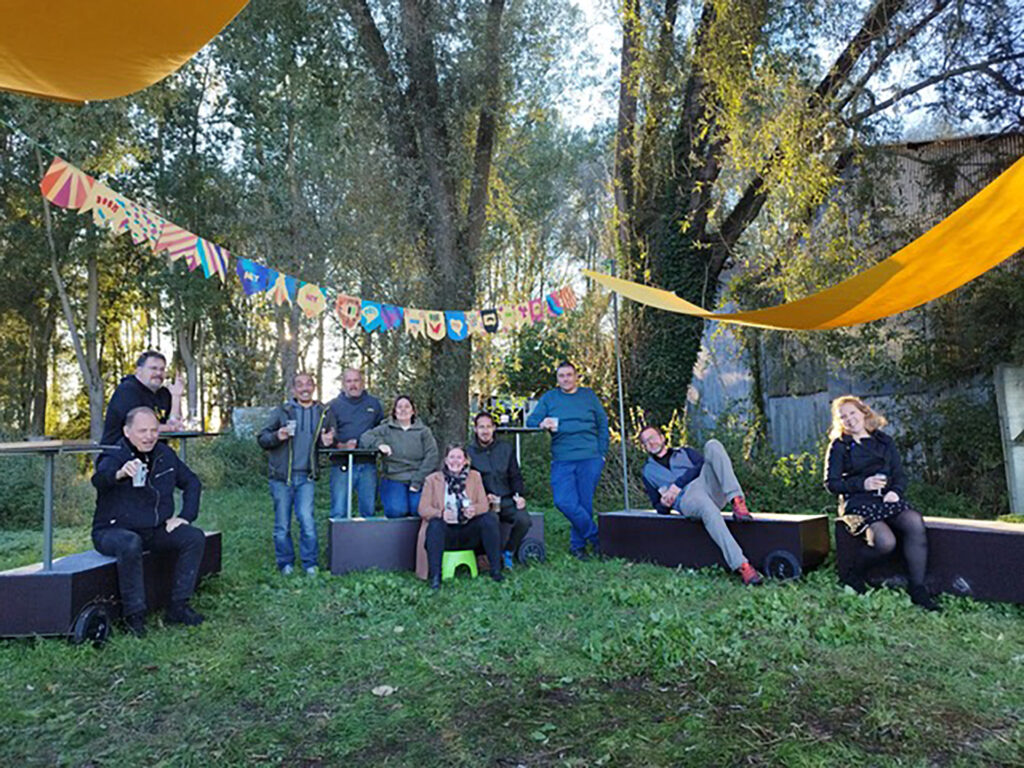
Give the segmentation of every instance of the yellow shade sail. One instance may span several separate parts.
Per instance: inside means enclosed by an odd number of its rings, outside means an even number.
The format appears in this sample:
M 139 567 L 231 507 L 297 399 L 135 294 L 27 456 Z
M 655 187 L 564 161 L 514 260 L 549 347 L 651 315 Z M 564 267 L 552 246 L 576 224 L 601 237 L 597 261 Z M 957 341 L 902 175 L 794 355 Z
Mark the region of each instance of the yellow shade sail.
M 832 287 L 798 300 L 762 309 L 730 313 L 715 313 L 680 298 L 672 292 L 586 270 L 585 274 L 611 290 L 640 303 L 672 312 L 756 327 L 793 330 L 818 330 L 857 325 L 900 313 L 941 297 L 994 267 L 1024 248 L 1024 158 L 1021 158 L 952 214 L 921 236 L 882 262 Z
M 180 68 L 236 16 L 248 0 L 136 0 L 116 2 L 109 0 L 0 0 L 0 90 L 74 102 L 117 98 L 148 87 Z

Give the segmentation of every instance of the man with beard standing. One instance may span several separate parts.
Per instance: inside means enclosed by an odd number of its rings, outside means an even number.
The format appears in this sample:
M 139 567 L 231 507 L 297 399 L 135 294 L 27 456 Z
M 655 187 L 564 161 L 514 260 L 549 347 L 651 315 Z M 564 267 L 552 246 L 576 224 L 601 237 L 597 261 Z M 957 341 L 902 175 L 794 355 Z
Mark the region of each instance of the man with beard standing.
M 335 447 L 353 449 L 357 447 L 359 436 L 380 424 L 383 418 L 383 409 L 379 400 L 366 391 L 362 371 L 354 367 L 344 370 L 342 382 L 343 392 L 327 404 L 335 422 Z M 373 517 L 377 488 L 377 477 L 375 457 L 361 457 L 354 457 L 353 466 L 352 489 L 357 496 L 359 517 Z M 348 517 L 348 459 L 343 456 L 334 456 L 330 479 L 331 499 L 331 519 L 342 519 Z
M 115 445 L 122 438 L 127 414 L 135 408 L 144 407 L 151 409 L 158 420 L 159 432 L 182 429 L 181 412 L 181 400 L 184 389 L 184 381 L 179 377 L 169 385 L 164 385 L 166 369 L 166 358 L 159 352 L 151 350 L 142 353 L 136 362 L 135 374 L 124 376 L 115 390 L 107 406 L 101 443 L 105 445 Z

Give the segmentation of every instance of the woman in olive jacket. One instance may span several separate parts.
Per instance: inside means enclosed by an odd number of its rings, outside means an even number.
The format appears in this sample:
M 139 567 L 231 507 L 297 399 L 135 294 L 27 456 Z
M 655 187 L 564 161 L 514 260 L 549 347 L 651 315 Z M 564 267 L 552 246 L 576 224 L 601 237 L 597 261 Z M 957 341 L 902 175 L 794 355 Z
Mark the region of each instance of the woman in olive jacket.
M 853 535 L 864 537 L 867 546 L 859 549 L 855 562 L 839 578 L 860 594 L 866 590 L 865 573 L 872 564 L 893 552 L 899 538 L 908 571 L 910 596 L 914 603 L 929 610 L 939 609 L 924 584 L 927 560 L 927 537 L 922 517 L 905 500 L 906 478 L 894 440 L 880 429 L 887 421 L 857 397 L 847 395 L 833 400 L 831 439 L 827 457 L 825 487 L 840 498 L 840 516 Z
M 496 513 L 490 511 L 490 504 L 479 473 L 472 469 L 464 447 L 458 444 L 452 444 L 447 447 L 441 469 L 426 478 L 419 504 L 419 513 L 422 520 L 419 552 L 426 555 L 418 557 L 417 568 L 421 576 L 424 559 L 431 588 L 438 589 L 441 583 L 441 567 L 444 551 L 449 550 L 475 549 L 481 545 L 487 555 L 492 579 L 502 581 L 500 539 L 500 526 Z

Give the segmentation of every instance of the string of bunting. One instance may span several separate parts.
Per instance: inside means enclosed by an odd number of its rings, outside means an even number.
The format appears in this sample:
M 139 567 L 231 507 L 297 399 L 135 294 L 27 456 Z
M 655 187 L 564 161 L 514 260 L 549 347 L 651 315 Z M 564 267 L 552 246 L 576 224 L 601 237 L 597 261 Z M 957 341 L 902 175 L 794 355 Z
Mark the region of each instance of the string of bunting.
M 136 245 L 147 244 L 154 254 L 166 252 L 171 262 L 184 259 L 190 273 L 200 268 L 207 279 L 215 275 L 224 283 L 227 279 L 231 254 L 227 249 L 182 228 L 105 185 L 59 157 L 55 157 L 39 185 L 45 198 L 57 206 L 91 214 L 95 226 L 107 230 L 114 236 L 128 232 Z M 368 333 L 405 330 L 408 335 L 437 341 L 447 338 L 460 342 L 470 337 L 511 331 L 563 315 L 577 307 L 577 297 L 569 285 L 526 302 L 476 310 L 426 310 L 389 304 L 341 293 L 333 300 L 333 312 L 343 328 L 353 330 L 359 328 Z M 234 270 L 246 296 L 266 293 L 276 305 L 296 304 L 310 319 L 327 310 L 331 302 L 325 289 L 250 260 L 238 258 Z

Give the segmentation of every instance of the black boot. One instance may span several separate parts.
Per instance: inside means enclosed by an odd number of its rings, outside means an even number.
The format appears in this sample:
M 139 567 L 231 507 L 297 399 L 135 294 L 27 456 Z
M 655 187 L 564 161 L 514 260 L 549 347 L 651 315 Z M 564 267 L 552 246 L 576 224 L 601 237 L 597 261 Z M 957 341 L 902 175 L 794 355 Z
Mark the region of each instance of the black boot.
M 189 606 L 187 601 L 172 603 L 165 613 L 164 619 L 167 624 L 182 624 L 188 626 L 197 626 L 203 623 L 204 617 Z
M 439 590 L 441 586 L 441 578 L 440 574 L 434 574 L 429 577 L 429 588 L 435 590 Z
M 908 588 L 912 603 L 921 607 L 926 610 L 936 612 L 941 611 L 940 607 L 923 584 L 911 584 Z
M 124 617 L 124 624 L 129 633 L 137 638 L 141 638 L 146 635 L 145 618 L 145 611 L 133 614 Z

